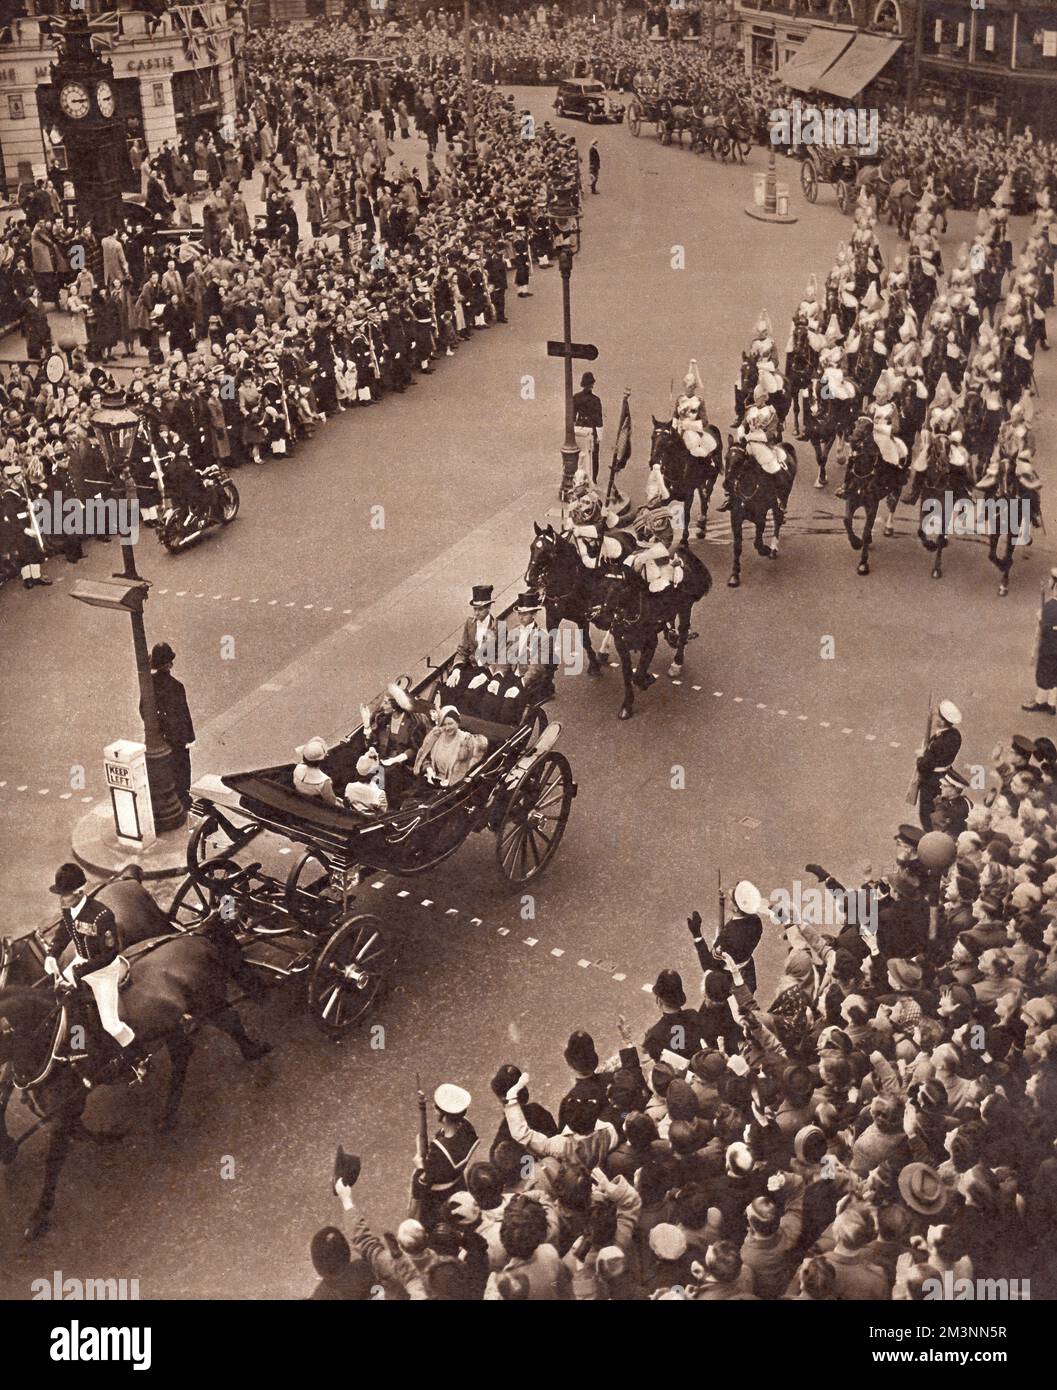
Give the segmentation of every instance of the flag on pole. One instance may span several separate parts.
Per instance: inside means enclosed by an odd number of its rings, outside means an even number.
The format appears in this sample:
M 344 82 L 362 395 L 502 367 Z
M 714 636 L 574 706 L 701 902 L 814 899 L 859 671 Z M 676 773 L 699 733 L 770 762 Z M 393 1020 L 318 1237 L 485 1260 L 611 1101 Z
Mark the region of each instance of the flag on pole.
M 614 449 L 612 467 L 613 472 L 621 471 L 628 463 L 631 453 L 631 420 L 629 404 L 629 392 L 625 389 Z

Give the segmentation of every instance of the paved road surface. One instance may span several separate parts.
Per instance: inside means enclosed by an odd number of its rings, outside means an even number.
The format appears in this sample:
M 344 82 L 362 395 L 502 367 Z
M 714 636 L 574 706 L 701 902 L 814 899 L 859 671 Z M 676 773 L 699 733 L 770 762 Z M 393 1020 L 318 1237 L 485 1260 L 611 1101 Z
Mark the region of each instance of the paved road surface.
M 293 989 L 247 1014 L 277 1050 L 254 1070 L 213 1037 L 195 1064 L 178 1134 L 163 1140 L 155 1131 L 163 1066 L 140 1104 L 127 1096 L 95 1098 L 90 1122 L 128 1132 L 123 1145 L 80 1149 L 62 1187 L 59 1229 L 29 1253 L 18 1247 L 16 1225 L 0 1223 L 0 1291 L 18 1298 L 41 1272 L 139 1277 L 144 1296 L 295 1296 L 311 1284 L 305 1251 L 313 1229 L 337 1216 L 327 1179 L 338 1139 L 364 1154 L 361 1202 L 379 1226 L 401 1217 L 415 1126 L 413 1080 L 459 1079 L 475 1093 L 472 1116 L 488 1142 L 499 1117 L 486 1081 L 502 1059 L 529 1066 L 540 1096 L 556 1106 L 566 1082 L 559 1046 L 573 1026 L 592 1030 L 604 1055 L 616 1047 L 619 1012 L 642 1030 L 653 1020 L 647 985 L 665 964 L 698 978 L 683 919 L 694 906 L 713 922 L 717 868 L 728 885 L 744 874 L 767 890 L 792 883 L 810 859 L 853 878 L 886 863 L 930 689 L 955 699 L 965 712 L 966 768 L 1017 727 L 1043 732 L 1016 710 L 1025 693 L 1038 583 L 1053 558 L 1045 542 L 1028 549 L 1003 602 L 979 545 L 959 541 L 938 584 L 906 518 L 897 537 L 877 544 L 873 575 L 862 580 L 837 525 L 831 493 L 815 494 L 803 468 L 779 561 L 746 554 L 742 589 L 725 588 L 730 541 L 718 526 L 698 548 L 718 582 L 699 608 L 682 684 L 662 678 L 621 725 L 616 674 L 563 679 L 554 712 L 580 788 L 561 852 L 530 900 L 504 893 L 494 869 L 494 841 L 482 835 L 423 882 L 368 881 L 362 892 L 402 943 L 394 987 L 365 1032 L 336 1048 L 320 1040 Z M 149 608 L 150 635 L 173 641 L 201 725 L 222 730 L 232 707 L 254 711 L 229 733 L 204 740 L 210 756 L 230 768 L 277 760 L 347 704 L 350 725 L 364 693 L 357 671 L 333 662 L 342 630 L 365 610 L 383 616 L 357 638 L 388 654 L 387 594 L 423 572 L 445 612 L 463 601 L 446 581 L 464 539 L 545 494 L 559 473 L 560 371 L 541 346 L 560 324 L 557 275 L 542 271 L 508 327 L 489 330 L 406 396 L 328 424 L 290 463 L 239 474 L 244 510 L 232 531 L 175 560 L 143 542 L 144 568 L 158 586 Z M 588 201 L 585 247 L 574 268 L 574 336 L 600 344 L 596 375 L 613 425 L 622 387 L 633 391 L 636 489 L 641 487 L 650 412 L 662 415 L 691 355 L 699 358 L 713 420 L 729 423 L 736 363 L 764 304 L 780 340 L 810 272 L 823 276 L 849 226 L 824 194 L 794 228 L 769 228 L 743 216 L 760 151 L 745 169 L 726 169 L 618 128 L 600 128 L 603 194 Z M 4 591 L 0 797 L 4 931 L 30 926 L 49 910 L 48 873 L 65 851 L 79 796 L 100 795 L 99 747 L 136 726 L 125 639 L 64 596 L 68 578 L 43 595 Z M 28 1211 L 39 1176 L 39 1142 L 0 1181 L 5 1217 Z M 1054 372 L 1041 360 L 1040 452 L 1046 472 Z M 760 948 L 762 994 L 774 983 L 782 948 L 772 936 Z M 89 788 L 55 805 L 76 762 L 89 766 Z M 297 676 L 281 697 L 261 691 L 284 666 Z M 954 220 L 945 255 L 971 230 L 964 215 Z M 80 573 L 109 570 L 98 546 Z M 235 636 L 236 660 L 220 660 L 221 637 Z M 385 507 L 385 531 L 369 528 L 372 505 Z M 516 95 L 542 116 L 544 92 Z M 522 400 L 523 377 L 535 378 L 535 399 Z

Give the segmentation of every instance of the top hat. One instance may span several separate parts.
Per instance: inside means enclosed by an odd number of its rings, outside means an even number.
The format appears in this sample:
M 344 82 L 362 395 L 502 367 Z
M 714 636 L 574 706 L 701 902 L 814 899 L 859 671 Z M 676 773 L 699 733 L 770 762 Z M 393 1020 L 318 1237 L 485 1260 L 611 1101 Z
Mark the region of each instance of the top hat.
M 593 374 L 588 371 L 583 374 L 581 378 L 581 387 L 586 387 L 593 386 L 596 380 Z
M 541 605 L 541 599 L 539 593 L 533 590 L 530 590 L 519 593 L 516 604 L 516 608 L 519 613 L 532 613 L 538 611 Z
M 471 599 L 470 601 L 472 606 L 491 606 L 493 599 L 493 585 L 474 585 L 472 589 Z

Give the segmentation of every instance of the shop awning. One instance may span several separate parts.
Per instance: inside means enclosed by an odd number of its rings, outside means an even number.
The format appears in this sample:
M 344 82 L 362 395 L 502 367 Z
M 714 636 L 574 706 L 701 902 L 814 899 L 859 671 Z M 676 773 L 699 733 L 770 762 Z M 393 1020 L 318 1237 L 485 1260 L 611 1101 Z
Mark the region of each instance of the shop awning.
M 807 93 L 813 90 L 819 78 L 840 56 L 851 43 L 855 36 L 854 31 L 813 27 L 800 47 L 777 72 L 777 79 L 793 89 Z
M 859 33 L 831 66 L 815 79 L 814 85 L 817 90 L 845 99 L 851 99 L 861 92 L 877 75 L 901 47 L 901 41 L 887 36 Z

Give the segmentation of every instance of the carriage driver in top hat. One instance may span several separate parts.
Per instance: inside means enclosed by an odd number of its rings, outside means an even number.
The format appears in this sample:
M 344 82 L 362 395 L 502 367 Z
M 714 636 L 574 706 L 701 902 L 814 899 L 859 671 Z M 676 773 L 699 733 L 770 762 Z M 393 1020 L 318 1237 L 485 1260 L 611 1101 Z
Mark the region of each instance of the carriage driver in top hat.
M 55 980 L 75 989 L 83 982 L 88 986 L 94 996 L 101 1025 L 123 1050 L 139 1081 L 145 1073 L 145 1059 L 139 1050 L 131 1050 L 136 1034 L 118 1015 L 119 984 L 127 966 L 120 956 L 117 923 L 110 909 L 104 904 L 87 897 L 85 872 L 75 863 L 65 863 L 59 867 L 49 891 L 59 897 L 61 907 L 60 930 L 66 941 L 74 947 L 74 957 L 61 973 L 57 956 L 53 951 L 45 957 L 44 968 Z

